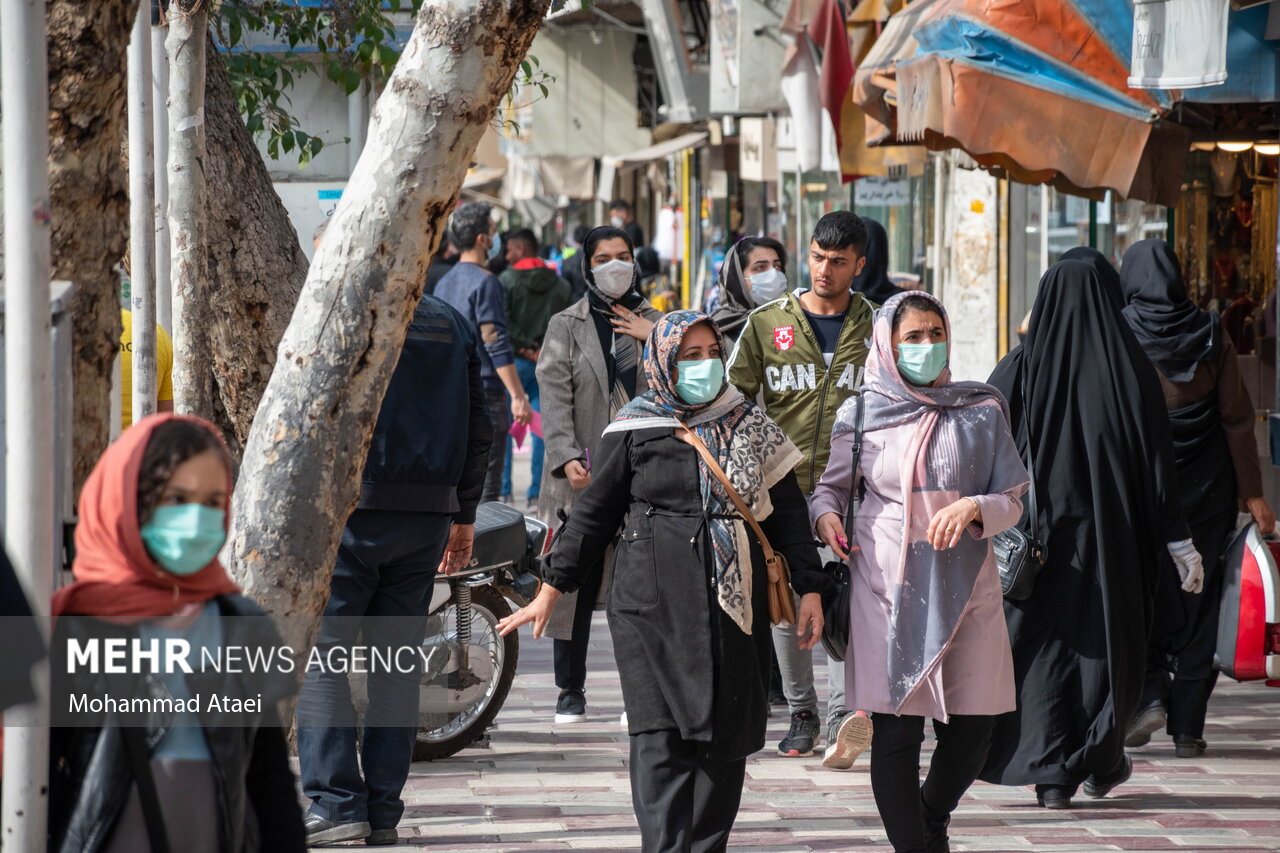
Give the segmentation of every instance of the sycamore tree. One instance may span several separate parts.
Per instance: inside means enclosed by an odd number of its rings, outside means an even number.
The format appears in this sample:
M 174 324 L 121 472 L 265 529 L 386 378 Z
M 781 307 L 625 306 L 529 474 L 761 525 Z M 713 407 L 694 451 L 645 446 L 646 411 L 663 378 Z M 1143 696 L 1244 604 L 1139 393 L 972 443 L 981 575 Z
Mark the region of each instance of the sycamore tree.
M 421 296 L 428 262 L 456 202 L 467 168 L 483 133 L 514 80 L 551 0 L 430 0 L 419 8 L 410 38 L 374 108 L 366 146 L 309 269 L 245 447 L 235 502 L 231 546 L 236 579 L 276 620 L 286 643 L 304 655 L 319 625 L 343 523 L 357 501 L 359 480 L 378 410 L 400 352 L 412 313 Z

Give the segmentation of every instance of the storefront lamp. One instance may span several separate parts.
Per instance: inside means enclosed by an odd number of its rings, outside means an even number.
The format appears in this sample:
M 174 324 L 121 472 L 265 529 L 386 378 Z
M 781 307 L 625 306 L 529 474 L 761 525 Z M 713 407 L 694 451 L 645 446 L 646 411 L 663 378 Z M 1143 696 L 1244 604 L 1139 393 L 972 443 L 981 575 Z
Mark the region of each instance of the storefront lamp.
M 1217 147 L 1222 150 L 1233 153 L 1238 153 L 1246 151 L 1253 147 L 1253 142 L 1220 142 L 1217 143 Z
M 1216 142 L 1208 141 L 1206 142 L 1193 142 L 1191 146 L 1192 150 L 1201 151 L 1213 151 L 1217 146 Z
M 1270 142 L 1272 143 L 1257 143 L 1254 147 L 1256 151 L 1260 154 L 1268 156 L 1275 156 L 1280 155 L 1280 143 Z

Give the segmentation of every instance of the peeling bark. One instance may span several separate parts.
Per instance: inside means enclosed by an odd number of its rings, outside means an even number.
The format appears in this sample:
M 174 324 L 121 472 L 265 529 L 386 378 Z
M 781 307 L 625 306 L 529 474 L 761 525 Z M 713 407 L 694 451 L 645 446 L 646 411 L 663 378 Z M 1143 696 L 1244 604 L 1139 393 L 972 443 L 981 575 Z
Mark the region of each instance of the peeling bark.
M 277 347 L 290 320 L 307 274 L 308 262 L 287 212 L 275 190 L 263 159 L 238 111 L 224 63 L 210 39 L 207 45 L 205 107 L 208 145 L 205 158 L 206 204 L 207 342 L 215 396 L 214 416 L 238 459 L 275 363 Z
M 421 7 L 412 35 L 374 111 L 367 144 L 311 266 L 244 451 L 230 547 L 236 579 L 275 618 L 286 643 L 305 656 L 318 626 L 343 525 L 358 497 L 359 478 L 378 411 L 422 290 L 430 255 L 454 205 L 470 159 L 539 27 L 551 0 L 430 0 Z
M 52 0 L 47 4 L 50 164 L 53 278 L 72 280 L 76 286 L 73 312 L 74 382 L 74 481 L 77 492 L 110 439 L 111 371 L 120 340 L 120 285 L 114 267 L 126 253 L 128 242 L 129 201 L 121 153 L 126 127 L 126 48 L 138 0 L 99 0 L 93 3 Z

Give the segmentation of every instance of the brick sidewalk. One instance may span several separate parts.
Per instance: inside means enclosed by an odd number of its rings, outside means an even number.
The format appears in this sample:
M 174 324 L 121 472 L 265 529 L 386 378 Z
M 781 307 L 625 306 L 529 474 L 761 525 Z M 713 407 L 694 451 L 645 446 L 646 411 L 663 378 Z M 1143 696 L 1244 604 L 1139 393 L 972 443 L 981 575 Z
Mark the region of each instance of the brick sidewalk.
M 461 852 L 637 849 L 639 842 L 631 807 L 626 765 L 627 739 L 619 723 L 621 695 L 603 615 L 597 613 L 588 681 L 588 722 L 556 727 L 551 722 L 557 692 L 552 684 L 550 643 L 523 635 L 518 675 L 489 749 L 469 749 L 446 761 L 415 764 L 405 794 L 408 807 L 401 828 L 402 851 L 418 847 Z M 1078 807 L 1070 812 L 1052 812 L 1036 807 L 1032 791 L 978 784 L 962 802 L 950 828 L 953 851 L 1103 851 L 1176 850 L 1253 853 L 1280 849 L 1280 690 L 1223 681 L 1214 697 L 1207 734 L 1211 753 L 1201 760 L 1176 760 L 1167 739 L 1136 752 L 1134 778 L 1105 801 L 1077 797 Z M 788 724 L 779 708 L 770 726 L 770 748 L 749 760 L 747 786 L 730 846 L 733 851 L 888 851 L 870 791 L 866 755 L 847 774 L 823 770 L 816 759 L 783 759 L 770 751 Z M 818 679 L 825 683 L 825 662 Z

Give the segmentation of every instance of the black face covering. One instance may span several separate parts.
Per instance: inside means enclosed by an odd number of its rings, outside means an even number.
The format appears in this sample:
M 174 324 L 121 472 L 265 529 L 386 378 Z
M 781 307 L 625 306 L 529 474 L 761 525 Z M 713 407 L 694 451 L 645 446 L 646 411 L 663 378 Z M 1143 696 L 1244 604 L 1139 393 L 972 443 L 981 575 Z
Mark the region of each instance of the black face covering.
M 1127 304 L 1123 312 L 1136 337 L 1154 364 L 1172 382 L 1185 382 L 1193 378 L 1198 362 L 1217 362 L 1222 346 L 1218 316 L 1200 310 L 1188 298 L 1177 257 L 1171 247 L 1162 240 L 1148 239 L 1134 244 L 1125 252 L 1120 276 Z
M 863 270 L 853 281 L 852 290 L 861 292 L 870 300 L 878 305 L 882 305 L 892 297 L 904 291 L 893 284 L 887 276 L 888 260 L 888 245 L 887 234 L 881 223 L 867 217 L 860 217 L 866 229 L 868 240 L 865 254 L 866 260 Z

